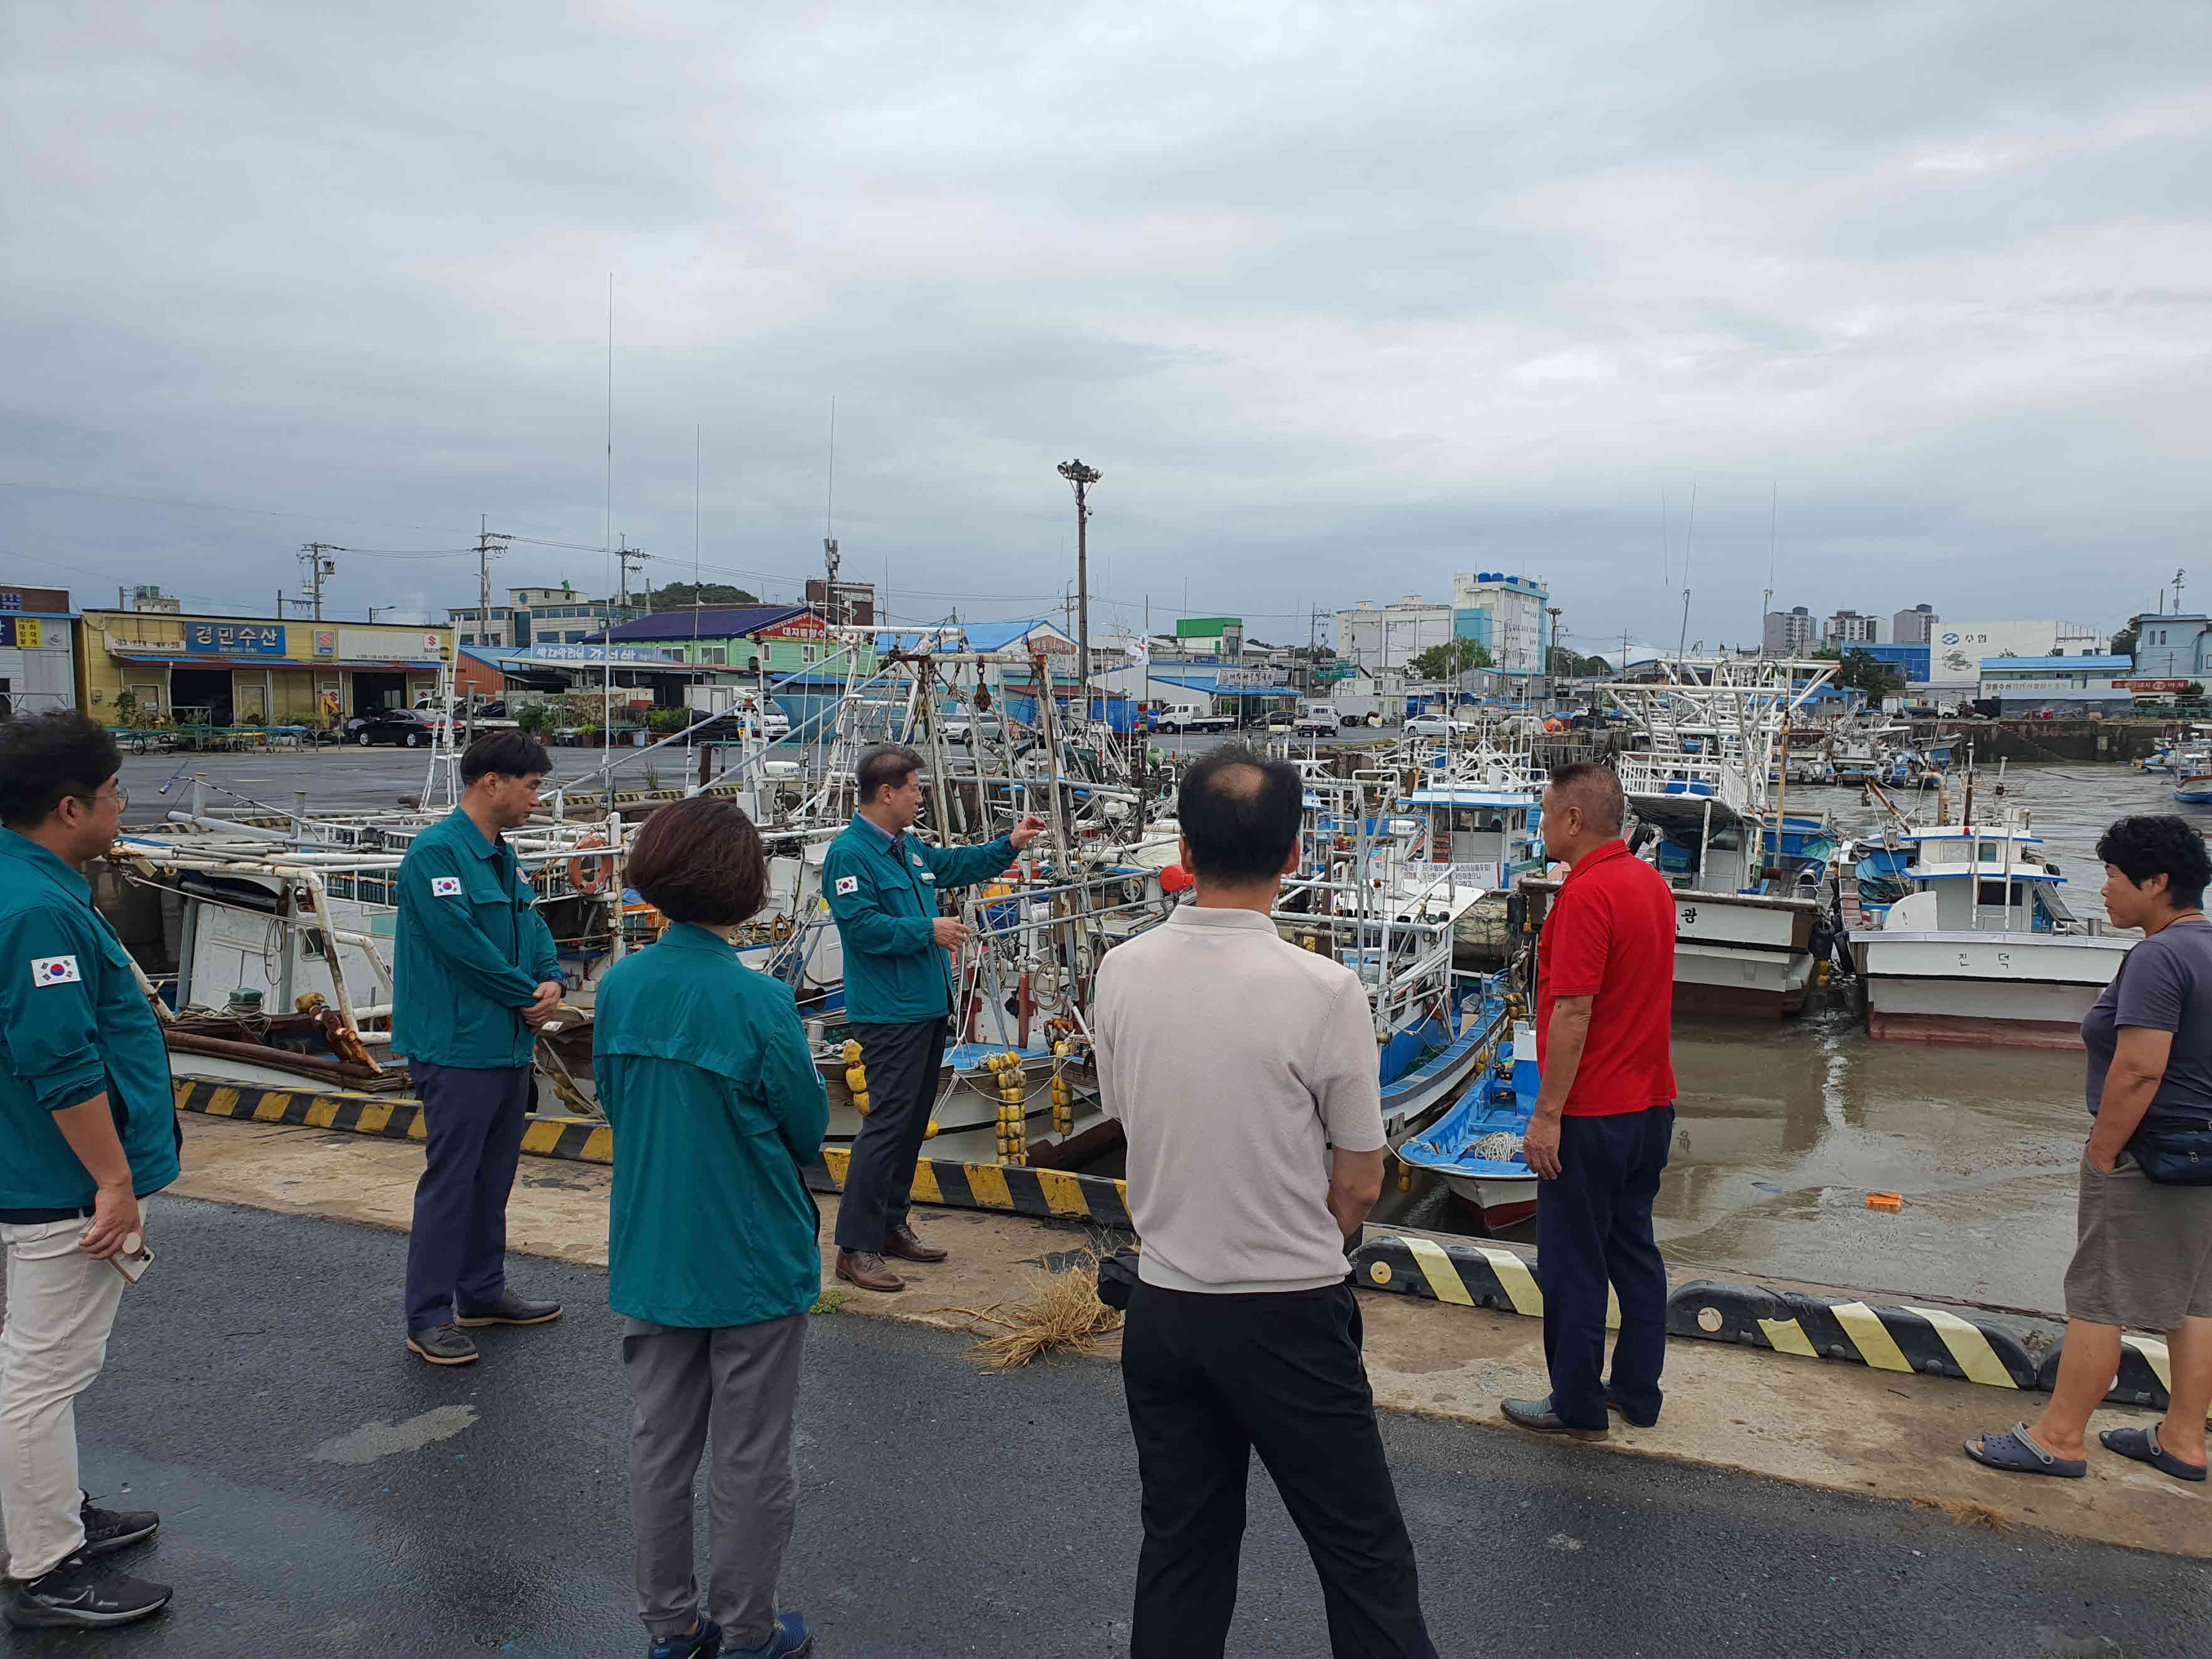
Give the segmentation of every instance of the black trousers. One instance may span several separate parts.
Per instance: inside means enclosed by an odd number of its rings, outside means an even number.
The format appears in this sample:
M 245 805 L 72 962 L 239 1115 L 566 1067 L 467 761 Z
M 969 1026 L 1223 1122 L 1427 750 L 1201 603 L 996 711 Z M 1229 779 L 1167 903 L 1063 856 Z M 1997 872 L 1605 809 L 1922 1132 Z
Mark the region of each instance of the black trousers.
M 1139 1283 L 1132 1293 L 1121 1353 L 1125 1393 L 1139 1463 L 1144 1527 L 1130 1650 L 1133 1659 L 1208 1659 L 1222 1655 L 1236 1601 L 1250 1451 L 1256 1449 L 1304 1539 L 1321 1579 L 1335 1659 L 1436 1659 L 1419 1606 L 1417 1567 L 1382 1449 L 1361 1355 L 1362 1316 L 1349 1285 L 1272 1294 L 1220 1295 L 1180 1292 Z
M 497 1304 L 505 1288 L 506 1212 L 533 1091 L 532 1067 L 459 1068 L 416 1060 L 408 1068 L 423 1104 L 426 1164 L 416 1191 L 406 1274 L 405 1322 L 410 1333 L 442 1325 L 455 1316 L 482 1311 Z
M 949 1019 L 940 1017 L 932 1020 L 896 1024 L 854 1024 L 850 1029 L 861 1047 L 871 1107 L 853 1147 L 835 1231 L 838 1249 L 855 1252 L 880 1253 L 888 1230 L 907 1220 L 913 1176 L 934 1099 L 949 1030 Z
M 1601 1429 L 1608 1424 L 1604 1371 L 1608 1284 L 1618 1295 L 1621 1321 L 1613 1354 L 1611 1391 L 1638 1420 L 1654 1420 L 1661 1410 L 1668 1286 L 1665 1267 L 1653 1235 L 1653 1206 L 1668 1155 L 1676 1112 L 1671 1105 L 1607 1117 L 1568 1116 L 1561 1119 L 1560 1176 L 1539 1182 L 1536 1237 L 1552 1408 L 1570 1427 Z

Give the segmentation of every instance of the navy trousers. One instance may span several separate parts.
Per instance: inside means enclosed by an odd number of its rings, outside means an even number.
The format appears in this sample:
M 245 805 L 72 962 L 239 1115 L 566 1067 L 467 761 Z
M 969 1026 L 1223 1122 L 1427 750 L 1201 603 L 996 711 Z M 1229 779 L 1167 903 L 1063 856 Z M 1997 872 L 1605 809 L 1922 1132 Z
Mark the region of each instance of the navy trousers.
M 456 1316 L 478 1312 L 497 1304 L 505 1289 L 506 1212 L 533 1085 L 529 1066 L 477 1070 L 411 1061 L 408 1069 L 422 1102 L 427 1159 L 416 1194 L 405 1290 L 406 1327 L 410 1333 L 439 1327 Z
M 1560 1177 L 1539 1182 L 1536 1233 L 1552 1409 L 1570 1427 L 1595 1429 L 1607 1427 L 1605 1346 L 1609 1283 L 1620 1299 L 1620 1323 L 1613 1356 L 1610 1393 L 1637 1421 L 1655 1420 L 1663 1402 L 1660 1382 L 1665 1354 L 1666 1272 L 1653 1235 L 1652 1208 L 1668 1155 L 1675 1113 L 1672 1105 L 1610 1116 L 1568 1116 L 1561 1119 Z
M 841 1250 L 880 1254 L 888 1230 L 907 1221 L 914 1174 L 935 1097 L 949 1031 L 949 1019 L 940 1017 L 931 1020 L 894 1024 L 854 1023 L 850 1029 L 861 1048 L 871 1108 L 854 1141 L 836 1219 L 836 1242 Z

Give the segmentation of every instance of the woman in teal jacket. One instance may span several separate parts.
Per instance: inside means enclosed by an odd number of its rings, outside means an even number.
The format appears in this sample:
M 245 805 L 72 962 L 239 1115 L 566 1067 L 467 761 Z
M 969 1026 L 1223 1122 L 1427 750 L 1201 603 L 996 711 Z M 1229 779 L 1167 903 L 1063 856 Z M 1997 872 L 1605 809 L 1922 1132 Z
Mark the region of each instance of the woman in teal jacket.
M 819 1292 L 818 1217 L 799 1169 L 817 1158 L 827 1126 L 827 1099 L 788 988 L 740 963 L 730 937 L 763 903 L 768 883 L 757 830 L 732 802 L 701 796 L 659 809 L 642 826 L 629 858 L 628 882 L 672 921 L 658 944 L 620 961 L 602 980 L 596 1001 L 593 1065 L 600 1102 L 613 1127 L 615 1174 L 610 1228 L 610 1304 L 623 1318 L 623 1358 L 634 1402 L 629 1473 L 640 1606 L 657 1659 L 731 1654 L 792 1659 L 811 1650 L 802 1615 L 776 1611 L 776 1586 L 798 1496 L 791 1438 L 806 1316 Z M 691 1557 L 693 1485 L 712 1424 L 710 1571 L 703 1614 Z

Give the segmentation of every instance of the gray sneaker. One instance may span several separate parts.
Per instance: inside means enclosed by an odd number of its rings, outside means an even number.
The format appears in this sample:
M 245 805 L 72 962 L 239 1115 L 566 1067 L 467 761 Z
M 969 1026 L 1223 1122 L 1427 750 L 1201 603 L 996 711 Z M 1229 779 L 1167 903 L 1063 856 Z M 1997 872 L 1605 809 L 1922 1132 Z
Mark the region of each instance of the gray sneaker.
M 474 1364 L 480 1356 L 473 1340 L 452 1322 L 410 1333 L 405 1342 L 409 1351 L 434 1365 L 455 1366 Z

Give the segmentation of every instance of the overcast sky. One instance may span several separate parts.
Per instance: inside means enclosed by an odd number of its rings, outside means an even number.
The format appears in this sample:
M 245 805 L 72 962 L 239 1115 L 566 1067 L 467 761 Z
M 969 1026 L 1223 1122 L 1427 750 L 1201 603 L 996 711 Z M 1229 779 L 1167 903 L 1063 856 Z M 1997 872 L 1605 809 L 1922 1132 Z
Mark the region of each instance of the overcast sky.
M 268 614 L 304 540 L 405 551 L 460 548 L 478 525 L 597 550 L 605 539 L 608 287 L 614 283 L 612 530 L 651 551 L 655 584 L 691 574 L 696 433 L 700 559 L 708 574 L 785 597 L 818 567 L 836 398 L 835 521 L 850 575 L 888 582 L 899 617 L 1054 615 L 1074 566 L 1072 499 L 1053 465 L 1075 454 L 1095 465 L 1094 633 L 1189 612 L 1243 614 L 1256 638 L 1304 640 L 1307 609 L 1448 592 L 1455 569 L 1544 574 L 1575 642 L 1678 637 L 1686 540 L 1692 640 L 1754 638 L 1774 518 L 1777 604 L 2116 623 L 2185 565 L 2211 601 L 2212 7 L 2194 0 L 1334 4 L 480 4 L 441 7 L 14 0 L 0 18 L 0 578 L 66 584 L 88 604 L 152 580 L 200 606 Z M 331 608 L 469 603 L 474 561 L 340 556 Z M 517 544 L 494 580 L 612 585 L 603 554 Z

